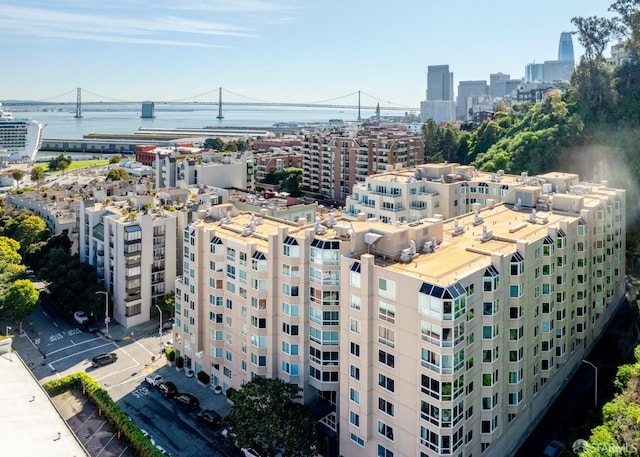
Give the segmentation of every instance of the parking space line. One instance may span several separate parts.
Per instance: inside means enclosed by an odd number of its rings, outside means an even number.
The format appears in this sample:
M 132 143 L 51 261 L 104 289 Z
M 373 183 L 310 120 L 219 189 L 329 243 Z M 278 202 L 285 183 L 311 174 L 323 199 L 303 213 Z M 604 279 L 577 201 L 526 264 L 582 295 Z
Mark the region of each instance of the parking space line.
M 94 350 L 103 348 L 108 346 L 113 345 L 117 348 L 119 347 L 113 342 L 108 342 L 110 343 L 105 344 L 81 351 L 75 353 L 58 359 L 53 361 L 49 363 L 50 366 L 55 363 L 59 362 L 86 352 L 94 351 Z
M 98 454 L 96 454 L 96 457 L 100 456 L 100 455 L 106 448 L 115 437 L 116 435 L 117 434 L 113 433 L 111 438 L 102 448 Z
M 95 412 L 95 411 L 96 410 L 92 411 L 90 415 L 88 416 L 86 420 L 82 422 L 81 426 L 84 426 L 87 421 L 91 419 Z
M 122 457 L 128 449 L 128 445 L 127 445 L 122 452 L 118 457 Z
M 78 343 L 73 344 L 60 349 L 49 352 L 46 354 L 49 356 L 58 352 L 64 351 L 76 346 L 82 345 L 91 342 L 102 339 L 99 337 L 95 337 L 95 338 L 85 341 Z
M 107 422 L 107 420 L 106 418 L 102 418 L 102 421 L 100 425 L 95 431 L 88 439 L 87 442 L 89 442 L 100 430 Z

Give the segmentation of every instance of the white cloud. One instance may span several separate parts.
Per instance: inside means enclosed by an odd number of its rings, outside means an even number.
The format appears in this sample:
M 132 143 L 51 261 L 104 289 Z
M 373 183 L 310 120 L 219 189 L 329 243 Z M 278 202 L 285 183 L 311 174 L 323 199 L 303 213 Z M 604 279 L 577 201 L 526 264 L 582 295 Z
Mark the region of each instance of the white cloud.
M 113 0 L 102 4 L 98 7 L 87 8 L 85 2 L 77 0 L 64 0 L 56 2 L 55 7 L 45 3 L 38 7 L 27 7 L 20 5 L 0 5 L 0 28 L 5 35 L 22 36 L 53 37 L 72 40 L 85 39 L 125 43 L 134 43 L 156 45 L 199 46 L 214 47 L 230 47 L 237 43 L 229 43 L 229 39 L 258 38 L 259 34 L 252 27 L 252 22 L 245 15 L 260 12 L 281 11 L 281 4 L 261 0 L 239 1 L 228 0 L 214 1 L 187 0 L 173 3 L 173 14 L 167 15 L 157 14 L 158 10 L 157 6 L 146 0 Z M 202 43 L 191 40 L 198 36 L 217 36 L 224 40 L 218 44 Z M 207 14 L 207 11 L 240 12 L 228 18 L 224 15 L 216 14 Z M 262 24 L 274 21 L 275 17 L 262 19 Z M 212 16 L 212 20 L 208 20 L 207 16 Z M 192 10 L 186 15 L 185 10 Z

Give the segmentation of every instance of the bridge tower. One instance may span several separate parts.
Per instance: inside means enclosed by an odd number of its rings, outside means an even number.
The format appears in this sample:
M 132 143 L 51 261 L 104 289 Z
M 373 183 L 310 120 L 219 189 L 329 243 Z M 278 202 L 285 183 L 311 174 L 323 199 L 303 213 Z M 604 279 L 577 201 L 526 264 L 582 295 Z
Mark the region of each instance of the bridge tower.
M 359 89 L 358 92 L 358 115 L 357 120 L 360 121 L 361 121 L 361 101 L 360 96 L 361 94 Z
M 74 117 L 77 119 L 83 118 L 82 113 L 81 93 L 81 88 L 77 88 L 77 94 L 76 109 L 76 113 Z
M 222 113 L 222 87 L 219 87 L 219 98 L 218 107 L 219 107 L 217 119 L 223 119 L 224 117 Z

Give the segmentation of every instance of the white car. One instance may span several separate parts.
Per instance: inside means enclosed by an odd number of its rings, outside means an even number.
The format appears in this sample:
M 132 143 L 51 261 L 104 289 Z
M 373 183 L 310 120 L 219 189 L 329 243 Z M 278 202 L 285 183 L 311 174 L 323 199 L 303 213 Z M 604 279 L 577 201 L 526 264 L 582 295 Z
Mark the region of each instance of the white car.
M 74 312 L 74 319 L 78 324 L 83 325 L 88 323 L 88 317 L 84 311 L 78 311 Z
M 162 376 L 156 373 L 151 373 L 153 374 L 150 374 L 145 377 L 145 381 L 150 385 L 154 387 L 156 387 L 160 385 L 160 384 L 164 382 L 164 380 Z

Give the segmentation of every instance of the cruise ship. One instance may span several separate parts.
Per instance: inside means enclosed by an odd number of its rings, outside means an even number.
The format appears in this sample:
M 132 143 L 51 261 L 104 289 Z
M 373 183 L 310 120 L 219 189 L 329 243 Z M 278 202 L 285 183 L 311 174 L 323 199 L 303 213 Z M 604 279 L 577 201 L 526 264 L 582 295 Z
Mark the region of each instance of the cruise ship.
M 31 119 L 14 119 L 11 113 L 3 110 L 1 103 L 0 105 L 0 160 L 11 163 L 22 162 L 30 162 L 34 160 L 42 142 L 42 133 L 43 125 Z

